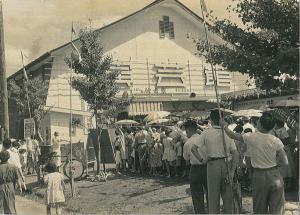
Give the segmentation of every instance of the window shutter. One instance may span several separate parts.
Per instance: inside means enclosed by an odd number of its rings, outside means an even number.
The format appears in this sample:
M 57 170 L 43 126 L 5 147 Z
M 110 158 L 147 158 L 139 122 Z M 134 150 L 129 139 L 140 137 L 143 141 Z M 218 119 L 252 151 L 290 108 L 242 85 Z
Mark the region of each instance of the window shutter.
M 159 21 L 159 34 L 160 38 L 164 38 L 165 36 L 164 22 L 163 21 Z
M 171 21 L 169 27 L 170 27 L 169 31 L 169 35 L 170 39 L 174 39 L 175 36 L 174 31 L 174 23 L 172 22 Z

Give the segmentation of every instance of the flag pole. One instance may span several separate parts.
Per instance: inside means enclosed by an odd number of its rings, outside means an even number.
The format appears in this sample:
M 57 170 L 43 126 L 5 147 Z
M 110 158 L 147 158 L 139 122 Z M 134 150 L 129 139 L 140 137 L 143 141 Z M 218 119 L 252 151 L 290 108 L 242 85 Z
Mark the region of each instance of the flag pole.
M 218 110 L 220 119 L 223 119 L 221 112 L 220 102 L 219 98 L 219 94 L 217 85 L 216 74 L 216 67 L 214 68 L 212 61 L 212 56 L 210 44 L 208 38 L 208 36 L 206 24 L 204 13 L 204 9 L 205 10 L 207 14 L 207 9 L 204 0 L 200 0 L 200 3 L 203 21 L 204 23 L 205 37 L 208 48 L 209 58 L 210 58 L 210 62 L 214 84 L 214 88 L 217 102 Z M 225 156 L 225 160 L 227 172 L 227 178 L 230 185 L 231 192 L 232 198 L 232 204 L 233 212 L 235 211 L 234 206 L 233 184 L 232 178 L 230 176 L 230 171 L 227 154 L 227 148 L 226 146 L 224 129 L 225 128 L 221 127 L 222 136 L 222 140 Z
M 72 125 L 73 127 L 72 118 L 72 77 L 73 63 L 71 58 L 70 65 L 71 63 L 70 68 L 70 128 L 69 132 L 70 148 L 70 167 L 69 171 L 70 177 L 71 183 L 70 181 L 71 187 L 72 198 L 73 197 L 75 197 L 75 193 L 74 182 L 73 173 L 72 164 L 73 160 L 72 143 Z M 71 36 L 70 41 L 71 39 L 71 44 L 73 44 L 73 34 L 74 30 L 73 25 L 73 21 L 72 23 Z M 73 49 L 72 47 L 71 56 L 72 58 Z
M 29 81 L 28 80 L 28 78 L 24 64 L 23 53 L 24 52 L 20 51 L 21 55 L 22 64 L 24 75 L 24 80 L 25 78 L 24 82 L 26 97 L 28 108 L 30 119 L 32 118 L 30 105 L 29 98 L 28 89 L 25 82 Z

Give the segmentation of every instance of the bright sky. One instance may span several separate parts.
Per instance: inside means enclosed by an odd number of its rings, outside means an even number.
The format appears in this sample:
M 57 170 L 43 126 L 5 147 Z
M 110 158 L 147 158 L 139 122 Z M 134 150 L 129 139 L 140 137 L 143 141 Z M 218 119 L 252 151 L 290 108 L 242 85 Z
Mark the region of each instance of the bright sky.
M 132 13 L 140 9 L 154 1 L 155 0 L 64 0 L 2 0 L 3 4 L 6 60 L 7 76 L 11 75 L 22 67 L 20 53 L 21 49 L 28 58 L 25 59 L 25 65 L 44 53 L 65 43 L 70 40 L 70 31 L 72 20 L 77 28 L 83 25 L 87 25 L 92 18 L 92 24 L 94 28 L 99 28 L 106 24 L 108 24 Z M 226 11 L 226 7 L 231 4 L 231 0 L 206 0 L 207 10 L 213 10 L 215 15 L 219 17 L 230 18 L 230 15 Z M 179 0 L 184 4 L 194 11 L 199 14 L 200 10 L 199 4 L 200 0 Z

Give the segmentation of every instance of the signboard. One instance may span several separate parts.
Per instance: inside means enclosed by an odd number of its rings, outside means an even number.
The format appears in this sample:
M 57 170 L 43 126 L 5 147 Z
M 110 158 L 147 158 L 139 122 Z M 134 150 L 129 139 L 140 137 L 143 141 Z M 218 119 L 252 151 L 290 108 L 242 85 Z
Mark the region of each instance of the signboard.
M 101 149 L 101 163 L 115 163 L 113 147 L 113 143 L 115 139 L 115 130 L 113 129 L 103 129 L 101 133 L 100 139 Z
M 114 129 L 103 129 L 100 136 L 101 158 L 101 163 L 113 163 L 115 162 L 114 158 L 114 154 L 113 147 L 112 145 L 115 138 L 114 131 Z M 95 161 L 96 154 L 99 150 L 99 148 L 96 131 L 95 129 L 91 129 L 89 134 L 88 137 L 86 149 L 87 158 L 87 162 L 89 163 L 93 161 Z
M 27 137 L 31 137 L 32 134 L 35 134 L 35 123 L 33 119 L 34 118 L 27 118 L 29 119 L 24 119 L 24 139 L 29 138 Z

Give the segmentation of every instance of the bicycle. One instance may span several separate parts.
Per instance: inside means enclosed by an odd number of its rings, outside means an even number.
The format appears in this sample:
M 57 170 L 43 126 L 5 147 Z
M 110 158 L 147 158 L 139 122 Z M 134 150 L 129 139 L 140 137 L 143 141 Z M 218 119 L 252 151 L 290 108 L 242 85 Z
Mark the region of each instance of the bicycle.
M 71 155 L 70 157 L 71 152 L 69 151 L 67 155 L 63 155 L 57 156 L 57 154 L 56 152 L 52 152 L 43 156 L 40 157 L 39 162 L 39 166 L 42 167 L 43 177 L 44 175 L 44 173 L 45 169 L 44 169 L 49 162 L 53 162 L 55 158 L 60 157 L 62 161 L 61 160 L 61 164 L 58 168 L 63 170 L 63 174 L 68 178 L 70 179 L 71 177 L 71 170 L 74 180 L 77 180 L 81 178 L 84 173 L 85 169 L 85 167 L 83 163 L 76 155 L 78 154 L 78 149 L 76 152 L 76 146 L 74 149 L 72 161 L 71 160 Z M 72 169 L 71 167 L 72 164 Z

